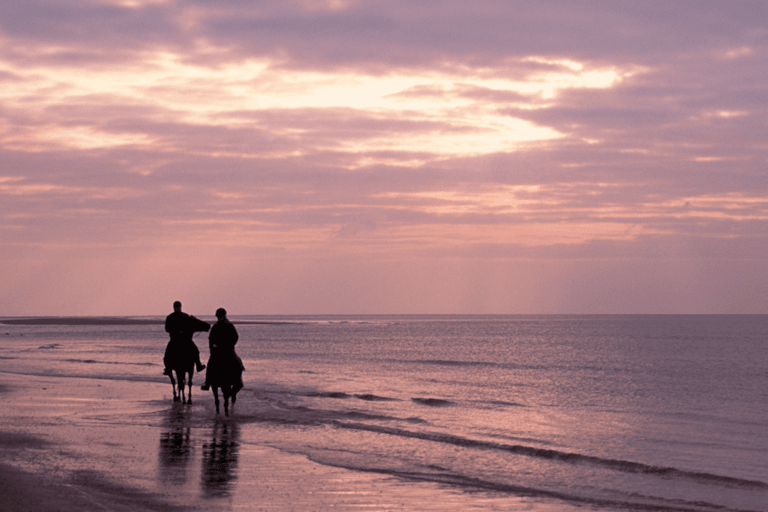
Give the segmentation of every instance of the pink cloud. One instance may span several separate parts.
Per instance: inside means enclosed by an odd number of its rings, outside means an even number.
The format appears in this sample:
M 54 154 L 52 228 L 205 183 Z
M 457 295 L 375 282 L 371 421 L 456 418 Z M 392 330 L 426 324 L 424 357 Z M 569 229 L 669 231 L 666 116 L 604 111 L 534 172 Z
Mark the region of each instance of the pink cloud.
M 765 2 L 624 2 L 450 3 L 286 2 L 54 2 L 1 2 L 0 40 L 0 278 L 6 287 L 0 309 L 7 314 L 153 314 L 183 292 L 208 310 L 227 297 L 243 312 L 293 313 L 768 312 L 765 301 L 768 218 L 765 141 L 768 87 L 763 69 L 768 50 Z

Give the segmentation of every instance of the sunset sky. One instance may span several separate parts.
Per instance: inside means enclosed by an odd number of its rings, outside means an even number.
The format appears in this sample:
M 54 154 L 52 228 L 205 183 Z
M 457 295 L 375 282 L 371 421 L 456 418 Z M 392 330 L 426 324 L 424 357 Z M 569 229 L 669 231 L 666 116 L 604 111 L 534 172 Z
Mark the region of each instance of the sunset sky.
M 768 313 L 768 1 L 420 1 L 0 0 L 0 315 L 165 315 L 177 299 L 190 314 L 211 315 L 221 305 L 236 314 L 415 313 Z

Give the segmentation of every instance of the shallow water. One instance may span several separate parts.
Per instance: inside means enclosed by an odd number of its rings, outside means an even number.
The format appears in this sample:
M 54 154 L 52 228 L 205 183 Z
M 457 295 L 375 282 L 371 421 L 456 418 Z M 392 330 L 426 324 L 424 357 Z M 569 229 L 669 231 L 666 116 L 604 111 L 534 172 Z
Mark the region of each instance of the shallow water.
M 387 475 L 417 496 L 426 485 L 454 490 L 463 509 L 474 503 L 478 509 L 505 510 L 505 499 L 613 510 L 768 510 L 768 316 L 375 316 L 357 317 L 233 317 L 241 337 L 237 348 L 246 365 L 245 384 L 229 422 L 215 422 L 209 395 L 193 388 L 194 406 L 169 404 L 170 384 L 165 397 L 127 405 L 119 390 L 127 386 L 149 390 L 168 380 L 162 376 L 162 354 L 167 340 L 160 317 L 125 325 L 119 320 L 41 323 L 38 319 L 0 327 L 0 371 L 8 374 L 101 379 L 105 390 L 93 412 L 77 418 L 87 423 L 138 424 L 157 429 L 157 441 L 148 454 L 133 454 L 156 466 L 159 481 L 237 505 L 256 488 L 232 483 L 259 481 L 253 474 L 263 450 L 280 449 L 325 465 L 355 470 L 362 477 Z M 201 334 L 195 340 L 206 357 L 208 340 Z M 345 500 L 341 494 L 329 493 L 328 506 Z M 193 475 L 218 474 L 209 482 Z M 207 466 L 228 471 L 202 471 Z M 84 391 L 82 400 L 96 400 Z

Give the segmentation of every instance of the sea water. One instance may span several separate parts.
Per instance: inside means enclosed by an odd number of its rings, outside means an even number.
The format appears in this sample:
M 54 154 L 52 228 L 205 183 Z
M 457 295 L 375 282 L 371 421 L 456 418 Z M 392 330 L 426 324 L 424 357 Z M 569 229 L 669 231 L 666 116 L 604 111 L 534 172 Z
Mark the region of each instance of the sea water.
M 768 510 L 768 316 L 612 316 L 232 316 L 241 338 L 236 347 L 246 366 L 245 385 L 222 432 L 200 447 L 201 463 L 228 469 L 207 491 L 227 493 L 239 473 L 248 472 L 248 456 L 237 456 L 243 445 L 270 447 L 306 457 L 320 464 L 397 478 L 405 485 L 431 482 L 499 504 L 506 496 L 599 510 L 668 510 L 673 511 Z M 159 318 L 0 319 L 0 374 L 93 378 L 111 382 L 164 383 L 162 356 L 167 337 Z M 161 472 L 173 481 L 176 449 L 200 429 L 211 429 L 211 412 L 188 414 L 181 424 L 169 419 L 170 397 L 148 402 L 140 418 L 116 411 L 100 416 L 103 421 L 143 423 L 160 427 Z M 208 351 L 205 333 L 194 338 L 206 359 Z M 194 388 L 195 407 L 211 396 Z M 216 437 L 230 441 L 218 447 Z

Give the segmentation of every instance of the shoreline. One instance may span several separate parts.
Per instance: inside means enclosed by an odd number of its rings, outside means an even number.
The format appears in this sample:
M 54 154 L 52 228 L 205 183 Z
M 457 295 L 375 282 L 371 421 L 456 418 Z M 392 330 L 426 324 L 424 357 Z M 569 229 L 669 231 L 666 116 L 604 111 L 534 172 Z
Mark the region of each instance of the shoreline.
M 491 493 L 467 493 L 460 489 L 431 482 L 410 481 L 388 475 L 318 464 L 300 453 L 292 453 L 259 444 L 261 430 L 275 428 L 273 424 L 241 423 L 235 413 L 230 418 L 214 416 L 211 396 L 199 397 L 193 406 L 172 403 L 169 386 L 148 382 L 107 381 L 78 377 L 32 376 L 0 372 L 0 449 L 0 484 L 8 501 L 8 512 L 31 510 L 69 512 L 81 511 L 148 512 L 250 510 L 335 510 L 478 511 L 484 510 L 555 512 L 580 510 L 566 504 Z

